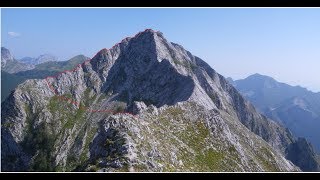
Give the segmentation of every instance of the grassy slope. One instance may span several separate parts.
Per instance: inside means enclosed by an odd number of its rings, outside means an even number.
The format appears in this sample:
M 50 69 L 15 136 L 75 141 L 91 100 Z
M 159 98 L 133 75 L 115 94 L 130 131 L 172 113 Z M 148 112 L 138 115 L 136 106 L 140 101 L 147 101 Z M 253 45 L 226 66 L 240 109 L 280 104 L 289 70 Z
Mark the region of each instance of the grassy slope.
M 1 71 L 1 101 L 2 103 L 5 99 L 10 93 L 13 89 L 17 87 L 17 85 L 25 81 L 26 79 L 23 77 L 17 76 L 13 74 L 8 73 L 3 71 Z

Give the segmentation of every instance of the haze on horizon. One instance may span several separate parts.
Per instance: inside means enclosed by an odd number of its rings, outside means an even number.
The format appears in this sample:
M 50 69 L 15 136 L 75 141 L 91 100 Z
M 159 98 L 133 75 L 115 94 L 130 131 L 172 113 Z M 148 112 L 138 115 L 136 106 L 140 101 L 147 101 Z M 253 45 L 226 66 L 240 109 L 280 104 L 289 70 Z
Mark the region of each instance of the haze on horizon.
M 89 9 L 83 8 L 70 9 L 48 8 L 1 8 L 1 46 L 8 48 L 17 59 L 28 56 L 35 57 L 47 53 L 56 55 L 62 60 L 67 60 L 76 55 L 81 54 L 91 57 L 103 48 L 109 48 L 126 37 L 133 36 L 138 32 L 148 28 L 161 31 L 167 39 L 183 46 L 193 54 L 203 59 L 214 69 L 226 77 L 231 77 L 235 79 L 242 79 L 252 74 L 257 73 L 270 76 L 281 82 L 287 83 L 291 85 L 299 85 L 315 92 L 320 92 L 320 52 L 320 8 L 207 8 L 195 9 L 187 8 L 179 9 L 173 8 L 169 9 L 157 8 L 148 9 L 100 8 Z

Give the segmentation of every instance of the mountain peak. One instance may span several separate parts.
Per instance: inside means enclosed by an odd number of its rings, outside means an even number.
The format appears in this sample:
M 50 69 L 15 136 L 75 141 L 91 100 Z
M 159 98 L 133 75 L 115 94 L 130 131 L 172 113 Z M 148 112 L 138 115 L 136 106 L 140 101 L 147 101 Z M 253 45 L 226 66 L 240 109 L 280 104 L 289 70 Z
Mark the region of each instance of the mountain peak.
M 253 74 L 247 77 L 249 79 L 256 79 L 259 80 L 257 79 L 262 80 L 268 80 L 277 81 L 275 79 L 269 76 L 263 75 L 258 73 L 254 73 L 256 74 Z
M 265 75 L 261 75 L 261 74 L 256 73 L 246 78 L 245 80 L 250 80 L 260 84 L 264 87 L 269 88 L 274 88 L 279 87 L 280 83 L 278 82 L 273 78 Z
M 7 48 L 3 47 L 1 47 L 1 53 L 10 53 L 10 52 Z
M 8 59 L 9 61 L 14 59 L 13 56 L 12 56 L 10 51 L 6 48 L 5 47 L 1 47 L 1 61 L 5 63 Z
M 157 31 L 156 31 L 152 29 L 146 29 L 143 31 L 138 32 L 135 36 L 136 37 L 140 35 L 149 34 L 156 34 L 161 32 Z
M 134 40 L 135 41 L 141 41 L 141 42 L 145 39 L 149 39 L 149 43 L 152 38 L 153 40 L 155 36 L 154 35 L 156 34 L 161 35 L 162 33 L 158 31 L 154 31 L 153 29 L 146 29 L 143 31 L 141 31 L 134 35 L 135 36 L 127 37 L 123 39 L 119 42 L 115 44 L 115 45 L 108 49 L 109 48 L 104 48 L 99 51 L 98 52 L 92 59 L 94 59 L 100 57 L 100 58 L 106 55 L 110 52 L 112 51 L 113 52 L 121 46 L 125 46 L 126 45 L 130 42 Z
M 9 50 L 4 47 L 1 47 L 1 68 L 4 68 L 7 64 L 8 62 L 13 61 L 13 57 L 10 52 Z
M 58 58 L 55 56 L 51 54 L 43 54 L 39 56 L 36 60 L 38 64 L 45 62 L 52 61 L 58 61 Z
M 36 65 L 47 62 L 54 61 L 58 61 L 58 58 L 55 56 L 51 54 L 43 54 L 41 55 L 36 58 L 29 57 L 25 57 L 20 59 L 20 62 L 22 62 L 26 64 L 32 65 Z
M 175 164 L 182 171 L 199 170 L 208 171 L 207 167 L 209 163 L 201 164 L 205 160 L 212 161 L 212 155 L 222 157 L 239 157 L 248 158 L 238 162 L 254 162 L 240 164 L 240 170 L 250 171 L 267 170 L 262 163 L 250 158 L 250 154 L 261 157 L 260 152 L 267 152 L 272 155 L 272 164 L 276 165 L 277 170 L 297 170 L 280 153 L 271 148 L 284 149 L 292 138 L 281 127 L 270 123 L 259 114 L 255 110 L 222 76 L 214 71 L 207 63 L 193 55 L 182 47 L 166 40 L 161 32 L 147 29 L 130 38 L 126 38 L 111 48 L 100 50 L 89 63 L 85 63 L 71 71 L 66 71 L 42 80 L 27 81 L 13 93 L 2 108 L 2 118 L 6 124 L 5 134 L 7 138 L 2 147 L 6 147 L 2 154 L 3 157 L 11 157 L 2 161 L 7 169 L 21 165 L 17 169 L 33 167 L 33 162 L 25 165 L 21 163 L 25 159 L 22 155 L 27 154 L 25 162 L 29 162 L 32 157 L 37 163 L 39 158 L 43 158 L 47 163 L 49 158 L 54 157 L 53 167 L 60 167 L 64 170 L 73 170 L 84 165 L 89 167 L 94 162 L 99 162 L 102 168 L 114 167 L 115 162 L 121 166 L 125 164 L 131 166 L 130 162 L 143 162 L 138 167 L 146 166 L 148 170 L 163 170 L 154 168 L 159 166 L 156 161 L 149 162 L 150 156 L 164 157 L 163 162 L 167 164 Z M 38 147 L 30 137 L 43 137 L 45 141 L 50 141 L 55 147 L 48 150 L 40 149 L 30 152 L 31 147 Z M 241 137 L 249 137 L 250 130 L 263 138 L 265 142 L 250 133 L 252 145 L 259 144 L 255 149 L 248 145 L 248 140 Z M 36 127 L 30 132 L 26 129 L 29 117 L 36 117 L 29 127 Z M 171 158 L 181 154 L 188 157 L 186 161 L 182 156 L 178 162 L 172 163 Z M 202 156 L 200 164 L 190 168 L 186 166 L 189 162 L 196 162 Z M 122 144 L 112 143 L 121 141 L 132 145 L 123 144 L 127 149 L 123 150 Z M 228 167 L 222 171 L 228 170 L 235 171 L 238 167 Z M 51 156 L 38 156 L 39 152 L 45 152 Z M 276 142 L 281 137 L 289 142 Z M 118 112 L 133 112 L 135 116 L 130 115 Z M 216 162 L 232 162 L 227 159 L 222 159 Z M 173 140 L 161 139 L 173 136 Z M 47 130 L 36 135 L 32 133 Z M 181 127 L 181 136 L 180 130 L 176 131 L 176 127 Z M 18 159 L 13 162 L 11 156 Z M 226 167 L 224 163 L 217 166 Z M 150 134 L 148 129 L 154 129 Z M 171 156 L 169 152 L 177 153 Z M 220 146 L 219 150 L 213 147 Z M 185 132 L 191 134 L 184 136 Z M 247 127 L 241 126 L 240 122 Z
M 162 33 L 160 31 L 156 31 L 152 29 L 146 29 L 146 30 L 138 32 L 138 33 L 131 38 L 129 39 L 135 39 L 139 40 L 148 39 L 154 39 L 160 36 L 162 37 Z

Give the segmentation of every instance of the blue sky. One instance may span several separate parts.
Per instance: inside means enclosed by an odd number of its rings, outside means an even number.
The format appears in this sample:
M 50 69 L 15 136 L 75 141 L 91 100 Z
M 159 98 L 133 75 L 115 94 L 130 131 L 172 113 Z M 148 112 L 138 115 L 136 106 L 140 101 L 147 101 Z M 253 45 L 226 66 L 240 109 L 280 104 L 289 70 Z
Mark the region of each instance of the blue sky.
M 102 48 L 109 48 L 127 36 L 133 36 L 138 32 L 148 28 L 161 31 L 168 40 L 180 44 L 192 53 L 209 63 L 216 71 L 225 76 L 240 79 L 254 73 L 269 75 L 280 81 L 293 85 L 300 85 L 316 92 L 320 92 L 320 9 L 312 8 L 231 8 L 191 9 L 105 9 L 85 9 L 81 8 L 73 9 L 60 9 L 45 8 L 41 9 L 1 9 L 1 45 L 9 48 L 16 58 L 21 58 L 27 56 L 36 57 L 41 54 L 48 53 L 56 55 L 62 60 L 66 60 L 78 54 L 83 54 L 91 57 Z

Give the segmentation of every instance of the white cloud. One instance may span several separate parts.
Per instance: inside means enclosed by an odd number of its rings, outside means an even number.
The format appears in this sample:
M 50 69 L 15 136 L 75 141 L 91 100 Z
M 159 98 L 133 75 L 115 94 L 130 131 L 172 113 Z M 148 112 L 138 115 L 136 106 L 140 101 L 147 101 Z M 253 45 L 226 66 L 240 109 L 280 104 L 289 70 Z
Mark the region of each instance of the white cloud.
M 17 37 L 21 36 L 21 34 L 16 32 L 8 32 L 8 35 L 12 37 Z

